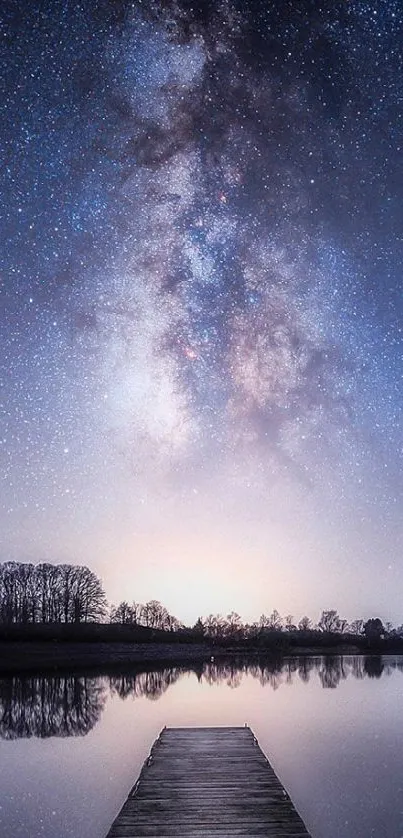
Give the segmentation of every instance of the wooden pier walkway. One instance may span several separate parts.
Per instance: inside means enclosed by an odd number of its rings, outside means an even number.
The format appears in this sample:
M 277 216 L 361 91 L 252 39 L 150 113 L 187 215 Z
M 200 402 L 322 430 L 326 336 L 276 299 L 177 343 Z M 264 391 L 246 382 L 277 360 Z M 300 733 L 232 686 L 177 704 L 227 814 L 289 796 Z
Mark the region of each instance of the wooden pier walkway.
M 292 838 L 309 835 L 290 799 L 259 746 L 250 728 L 228 727 L 209 728 L 165 728 L 156 741 L 136 783 L 106 838 L 137 838 L 141 836 L 189 838 L 193 837 L 234 836 L 269 836 L 273 838 Z

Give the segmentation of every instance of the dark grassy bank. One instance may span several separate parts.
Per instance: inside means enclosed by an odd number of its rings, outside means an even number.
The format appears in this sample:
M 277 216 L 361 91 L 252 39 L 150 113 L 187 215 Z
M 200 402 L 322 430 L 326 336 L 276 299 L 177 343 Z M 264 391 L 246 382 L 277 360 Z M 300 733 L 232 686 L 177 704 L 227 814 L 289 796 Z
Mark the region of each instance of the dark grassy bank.
M 141 665 L 148 667 L 182 665 L 197 661 L 204 662 L 226 660 L 241 660 L 251 662 L 266 659 L 270 660 L 293 656 L 359 654 L 359 649 L 351 646 L 329 647 L 316 648 L 312 647 L 299 648 L 289 651 L 266 647 L 254 647 L 224 646 L 190 643 L 86 643 L 56 643 L 12 641 L 13 642 L 0 642 L 0 674 L 16 674 L 24 672 L 48 672 L 81 670 L 101 672 Z
M 72 642 L 56 643 L 12 641 L 13 642 L 0 642 L 0 673 L 39 672 L 82 670 L 101 671 L 144 664 L 170 665 L 198 660 L 209 660 L 210 650 L 204 645 L 191 644 L 145 643 L 104 643 Z
M 125 625 L 117 623 L 66 623 L 50 623 L 0 624 L 0 643 L 7 642 L 42 643 L 83 643 L 87 644 L 96 643 L 170 643 L 183 642 L 182 638 L 187 635 L 155 629 L 140 625 Z

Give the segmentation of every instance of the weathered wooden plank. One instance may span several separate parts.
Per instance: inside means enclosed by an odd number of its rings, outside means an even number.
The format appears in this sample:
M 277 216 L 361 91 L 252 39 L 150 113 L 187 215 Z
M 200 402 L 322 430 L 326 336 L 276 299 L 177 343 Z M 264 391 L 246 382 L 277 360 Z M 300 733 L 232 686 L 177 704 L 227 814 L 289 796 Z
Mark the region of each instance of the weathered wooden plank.
M 182 838 L 224 836 L 248 836 L 252 838 L 264 835 L 273 838 L 295 838 L 309 835 L 304 824 L 249 728 L 165 728 L 155 743 L 137 781 L 109 832 L 107 838 L 170 838 L 177 835 Z

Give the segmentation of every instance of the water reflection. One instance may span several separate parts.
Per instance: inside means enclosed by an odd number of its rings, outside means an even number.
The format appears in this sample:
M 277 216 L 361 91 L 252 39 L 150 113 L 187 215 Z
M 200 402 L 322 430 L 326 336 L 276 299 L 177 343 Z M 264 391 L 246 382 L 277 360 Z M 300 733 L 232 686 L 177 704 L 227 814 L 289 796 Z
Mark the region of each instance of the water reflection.
M 185 670 L 179 667 L 173 667 L 154 671 L 116 675 L 109 677 L 109 685 L 111 694 L 117 694 L 120 698 L 124 699 L 130 696 L 134 698 L 141 697 L 146 697 L 152 700 L 157 700 L 165 693 L 168 688 L 176 682 Z
M 14 677 L 0 680 L 0 736 L 5 739 L 27 738 L 33 736 L 41 738 L 54 737 L 85 736 L 99 720 L 106 701 L 106 688 L 99 678 L 72 675 L 54 677 Z
M 284 660 L 272 661 L 244 662 L 240 660 L 233 662 L 221 662 L 205 664 L 196 673 L 200 681 L 212 685 L 225 682 L 229 687 L 236 688 L 240 685 L 244 676 L 248 675 L 257 679 L 262 686 L 270 686 L 273 690 L 277 690 L 284 684 L 292 684 L 296 676 L 304 683 L 309 683 L 312 674 L 319 678 L 322 687 L 326 689 L 335 689 L 343 681 L 350 677 L 360 680 L 366 677 L 373 678 L 379 678 L 383 675 L 389 675 L 396 669 L 403 672 L 403 658 L 384 658 L 380 656 L 348 656 L 336 655 L 327 657 L 295 657 Z
M 380 678 L 383 672 L 384 672 L 385 666 L 380 656 L 375 657 L 367 657 L 364 662 L 364 668 L 365 672 L 369 677 L 374 678 Z
M 146 697 L 151 700 L 157 700 L 185 674 L 194 674 L 200 683 L 210 686 L 225 685 L 232 689 L 238 688 L 246 676 L 256 679 L 261 685 L 276 690 L 285 684 L 292 684 L 296 677 L 306 685 L 314 674 L 324 689 L 336 689 L 340 683 L 350 677 L 357 679 L 376 678 L 389 675 L 396 669 L 403 672 L 403 658 L 396 658 L 376 656 L 352 656 L 308 657 L 304 656 L 280 660 L 257 660 L 252 662 L 241 658 L 211 662 L 197 662 L 192 665 L 168 667 L 151 671 L 133 671 L 99 677 L 75 675 L 0 678 L 0 738 L 7 739 L 37 737 L 41 738 L 52 737 L 85 736 L 99 721 L 109 695 L 116 695 L 121 699 Z
M 176 667 L 155 671 L 96 677 L 72 675 L 0 678 L 0 737 L 4 739 L 83 736 L 90 732 L 100 719 L 109 693 L 118 695 L 121 699 L 146 697 L 152 700 L 158 700 L 170 686 L 176 682 L 184 670 Z

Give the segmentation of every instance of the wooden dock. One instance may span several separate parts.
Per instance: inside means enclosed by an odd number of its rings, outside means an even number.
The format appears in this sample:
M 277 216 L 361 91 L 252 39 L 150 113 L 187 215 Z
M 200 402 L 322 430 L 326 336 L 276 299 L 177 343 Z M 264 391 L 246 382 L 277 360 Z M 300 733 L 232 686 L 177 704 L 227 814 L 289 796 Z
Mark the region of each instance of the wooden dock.
M 273 838 L 292 838 L 309 835 L 293 804 L 259 746 L 250 728 L 244 727 L 184 728 L 165 728 L 156 741 L 136 783 L 106 838 L 137 838 L 141 836 L 189 838 L 193 837 L 234 836 L 269 836 Z

